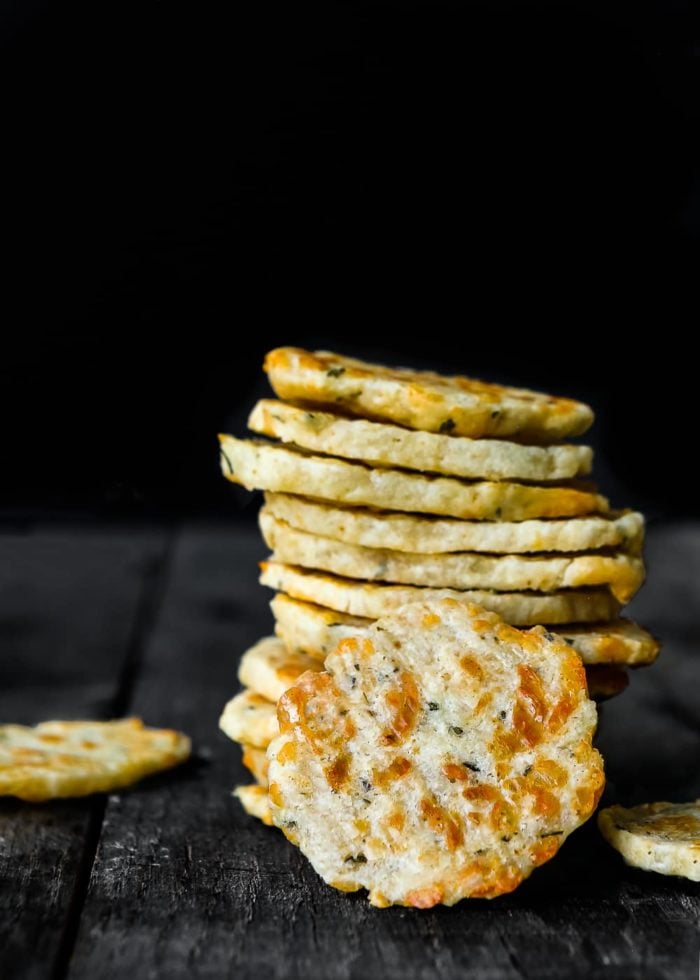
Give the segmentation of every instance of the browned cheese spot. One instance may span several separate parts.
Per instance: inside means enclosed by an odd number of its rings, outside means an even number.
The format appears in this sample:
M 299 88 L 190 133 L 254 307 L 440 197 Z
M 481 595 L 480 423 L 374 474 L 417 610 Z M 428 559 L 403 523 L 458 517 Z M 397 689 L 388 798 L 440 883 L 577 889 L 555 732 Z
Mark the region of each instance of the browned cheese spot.
M 443 838 L 448 850 L 454 850 L 463 843 L 463 834 L 459 818 L 455 815 L 451 815 L 434 801 L 424 798 L 419 805 L 420 814 L 432 830 Z
M 479 784 L 463 789 L 462 794 L 464 800 L 483 810 L 479 819 L 475 820 L 470 814 L 470 819 L 475 823 L 481 823 L 484 816 L 492 829 L 506 833 L 515 828 L 516 818 L 513 809 L 506 801 L 500 790 L 489 784 Z
M 520 664 L 517 669 L 520 682 L 517 692 L 515 705 L 513 711 L 513 730 L 519 737 L 523 747 L 534 748 L 542 739 L 542 729 L 547 713 L 547 703 L 541 679 L 533 668 L 528 665 Z
M 460 660 L 460 666 L 466 673 L 476 681 L 480 683 L 483 681 L 484 675 L 483 670 L 477 659 L 470 655 L 464 655 Z
M 349 760 L 347 755 L 344 754 L 337 757 L 330 766 L 326 767 L 324 771 L 327 781 L 332 790 L 336 792 L 340 790 L 348 780 L 349 772 Z
M 373 770 L 372 777 L 374 785 L 380 789 L 384 789 L 393 782 L 403 777 L 412 769 L 412 765 L 410 761 L 403 757 L 398 757 L 382 770 Z
M 326 753 L 329 748 L 342 748 L 355 733 L 355 727 L 349 715 L 338 718 L 338 708 L 341 698 L 340 693 L 332 677 L 327 672 L 303 675 L 296 684 L 283 695 L 278 704 L 277 714 L 281 732 L 299 732 L 317 756 Z
M 440 888 L 435 886 L 413 890 L 407 894 L 406 901 L 409 906 L 416 908 L 425 909 L 433 907 L 441 902 L 443 894 Z
M 399 833 L 403 831 L 405 824 L 405 815 L 400 809 L 394 809 L 388 818 L 386 822 L 389 828 L 395 830 Z
M 469 778 L 469 774 L 463 765 L 461 765 L 454 763 L 447 763 L 442 767 L 442 771 L 445 776 L 451 783 L 458 782 L 466 782 Z
M 383 734 L 383 744 L 394 745 L 401 744 L 408 736 L 415 727 L 420 704 L 418 690 L 415 680 L 410 672 L 405 671 L 400 674 L 398 686 L 391 689 L 386 696 L 386 701 L 390 714 L 390 729 Z

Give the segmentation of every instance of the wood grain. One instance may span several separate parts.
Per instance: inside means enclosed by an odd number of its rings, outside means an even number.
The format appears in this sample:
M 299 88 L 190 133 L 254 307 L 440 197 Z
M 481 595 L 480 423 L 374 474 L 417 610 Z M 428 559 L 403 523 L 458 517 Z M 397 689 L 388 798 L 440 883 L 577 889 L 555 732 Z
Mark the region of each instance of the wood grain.
M 700 888 L 692 883 L 627 869 L 590 824 L 573 836 L 555 861 L 541 869 L 513 895 L 490 903 L 479 901 L 423 912 L 371 909 L 362 895 L 344 895 L 325 887 L 298 852 L 277 833 L 244 816 L 228 791 L 243 776 L 237 749 L 215 730 L 218 712 L 235 688 L 236 659 L 253 640 L 271 628 L 266 595 L 257 587 L 255 563 L 263 550 L 254 532 L 199 528 L 185 531 L 177 546 L 163 606 L 146 653 L 131 708 L 156 723 L 180 726 L 194 736 L 198 758 L 189 768 L 110 798 L 69 973 L 72 978 L 188 977 L 375 978 L 410 980 L 472 976 L 484 980 L 514 978 L 687 978 L 697 971 Z M 606 800 L 628 802 L 698 793 L 700 738 L 689 680 L 697 669 L 693 643 L 700 576 L 684 603 L 674 603 L 676 616 L 662 660 L 652 671 L 635 674 L 629 692 L 606 708 L 600 740 L 606 754 L 610 783 Z M 666 601 L 677 573 L 668 548 L 669 538 L 700 565 L 700 528 L 689 527 L 652 534 L 650 585 L 636 604 L 638 615 L 652 627 L 669 626 Z
M 163 534 L 148 532 L 121 534 L 42 527 L 23 534 L 3 534 L 0 543 L 0 720 L 33 723 L 50 718 L 108 717 L 117 712 L 138 655 L 138 636 L 164 548 Z M 102 797 L 32 806 L 8 799 L 0 801 L 0 975 L 3 979 L 52 977 L 70 952 L 105 805 Z

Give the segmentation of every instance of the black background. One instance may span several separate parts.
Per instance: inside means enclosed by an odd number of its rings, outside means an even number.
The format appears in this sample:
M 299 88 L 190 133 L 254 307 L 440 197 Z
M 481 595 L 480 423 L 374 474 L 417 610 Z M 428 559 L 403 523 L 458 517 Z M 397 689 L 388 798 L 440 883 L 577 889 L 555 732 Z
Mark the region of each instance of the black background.
M 151 519 L 186 514 L 248 514 L 251 508 L 218 477 L 215 432 L 227 427 L 242 433 L 246 410 L 264 389 L 259 367 L 265 350 L 280 343 L 327 347 L 401 363 L 469 373 L 589 398 L 599 414 L 594 433 L 601 482 L 617 503 L 634 503 L 660 515 L 700 512 L 695 463 L 698 424 L 697 269 L 700 216 L 698 22 L 689 3 L 439 3 L 65 4 L 51 11 L 41 0 L 6 5 L 2 16 L 3 170 L 2 513 L 13 517 L 35 511 Z

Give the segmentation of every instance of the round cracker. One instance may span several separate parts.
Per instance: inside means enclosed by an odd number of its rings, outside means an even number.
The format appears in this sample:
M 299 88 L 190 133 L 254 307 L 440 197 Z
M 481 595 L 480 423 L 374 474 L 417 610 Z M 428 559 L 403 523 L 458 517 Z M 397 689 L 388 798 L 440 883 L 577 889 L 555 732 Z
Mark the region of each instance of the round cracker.
M 249 690 L 243 690 L 227 703 L 219 720 L 219 728 L 231 739 L 239 743 L 245 743 L 257 748 L 265 748 L 277 732 L 277 721 L 274 703 L 262 696 Z
M 258 518 L 265 542 L 273 552 L 273 560 L 326 571 L 349 578 L 439 588 L 466 589 L 491 589 L 504 592 L 529 590 L 547 593 L 562 589 L 607 586 L 621 604 L 630 601 L 644 581 L 644 564 L 640 558 L 623 553 L 611 555 L 591 554 L 567 556 L 493 556 L 476 553 L 418 554 L 345 544 L 294 528 L 263 509 Z
M 322 662 L 340 640 L 347 636 L 356 635 L 372 625 L 373 619 L 354 616 L 312 603 L 293 598 L 279 591 L 270 603 L 275 621 L 275 632 L 288 650 L 302 652 L 310 658 Z
M 638 512 L 613 512 L 607 517 L 590 517 L 512 522 L 471 521 L 379 511 L 333 505 L 290 494 L 265 493 L 266 511 L 300 529 L 349 544 L 425 554 L 464 551 L 510 554 L 545 552 L 574 552 L 616 547 L 634 555 L 641 552 L 644 534 L 644 517 Z
M 306 670 L 320 670 L 318 661 L 293 648 L 288 649 L 277 637 L 267 637 L 260 640 L 242 656 L 237 677 L 242 685 L 275 703 L 288 687 Z
M 363 461 L 373 466 L 396 467 L 473 479 L 545 481 L 564 480 L 591 473 L 592 448 L 578 445 L 534 446 L 494 439 L 476 439 L 408 429 L 394 425 L 350 418 L 318 410 L 311 410 L 273 400 L 261 400 L 255 406 L 248 420 L 248 427 L 257 433 L 299 446 L 316 453 Z
M 610 623 L 560 628 L 555 631 L 578 652 L 585 664 L 617 664 L 634 667 L 652 664 L 659 654 L 660 644 L 653 635 L 633 621 L 622 618 Z
M 255 779 L 257 784 L 264 787 L 268 786 L 268 761 L 265 749 L 246 744 L 242 744 L 242 763 L 251 773 Z
M 317 660 L 324 660 L 340 639 L 369 627 L 373 621 L 366 618 L 355 617 L 311 603 L 295 599 L 283 593 L 278 593 L 270 604 L 275 620 L 275 631 L 289 651 L 297 651 Z M 600 623 L 589 626 L 566 627 L 553 630 L 574 648 L 586 665 L 610 665 L 639 666 L 652 662 L 658 654 L 659 644 L 652 635 L 630 620 L 619 619 L 609 623 Z
M 128 718 L 110 721 L 47 721 L 33 727 L 11 724 L 0 726 L 0 796 L 12 796 L 26 801 L 37 802 L 109 792 L 127 787 L 147 776 L 173 767 L 185 761 L 191 753 L 191 740 L 182 733 L 168 729 L 146 728 L 140 718 Z
M 479 481 L 471 483 L 454 478 L 439 477 L 388 469 L 373 469 L 362 464 L 326 457 L 314 456 L 276 444 L 269 444 L 222 435 L 220 439 L 222 472 L 226 478 L 247 488 L 292 493 L 308 493 L 310 486 L 318 497 L 347 504 L 365 505 L 392 510 L 435 514 L 470 519 L 518 521 L 546 517 L 562 517 L 608 512 L 608 501 L 597 493 L 568 486 L 539 486 L 508 482 Z
M 267 790 L 263 787 L 254 783 L 253 785 L 239 786 L 234 789 L 233 794 L 239 801 L 247 814 L 261 820 L 266 826 L 273 826 L 270 810 Z
M 446 600 L 413 604 L 372 626 L 365 639 L 344 639 L 327 659 L 327 672 L 303 675 L 278 703 L 280 734 L 269 747 L 269 796 L 273 822 L 302 850 L 325 881 L 345 892 L 367 887 L 371 904 L 381 907 L 395 904 L 426 908 L 440 903 L 451 905 L 465 897 L 493 897 L 513 890 L 533 869 L 554 855 L 568 835 L 592 814 L 604 784 L 602 758 L 592 746 L 597 711 L 587 695 L 583 668 L 577 655 L 558 638 L 551 638 L 539 627 L 524 634 L 477 606 Z
M 265 358 L 264 369 L 277 396 L 287 400 L 338 406 L 360 416 L 391 421 L 408 428 L 475 438 L 517 435 L 524 441 L 547 443 L 586 432 L 594 418 L 590 406 L 568 399 L 479 381 L 461 376 L 443 376 L 430 372 L 388 368 L 326 352 L 310 352 L 296 348 L 287 347 L 270 351 Z
M 606 700 L 620 693 L 627 687 L 628 679 L 626 671 L 618 666 L 597 665 L 585 666 L 589 695 L 597 701 Z M 298 659 L 296 673 L 291 665 L 287 673 L 287 681 L 283 689 L 278 689 L 278 696 L 273 699 L 269 697 L 265 683 L 266 671 L 255 672 L 248 694 L 262 699 L 262 710 L 268 713 L 285 691 L 294 684 L 307 669 Z M 258 724 L 257 745 L 252 745 L 243 738 L 238 738 L 229 733 L 236 730 L 227 723 L 227 734 L 244 747 L 243 763 L 255 773 L 256 760 L 254 756 L 250 756 L 251 766 L 246 760 L 245 752 L 250 752 L 262 750 L 278 732 L 274 722 L 270 721 L 263 730 Z M 285 642 L 278 638 L 266 638 L 263 646 L 271 660 L 279 660 L 289 656 Z M 371 621 L 365 621 L 369 624 L 364 628 L 345 627 L 337 632 L 335 645 L 342 639 L 366 639 Z M 252 733 L 251 723 L 247 720 L 237 729 L 247 735 Z M 311 660 L 313 672 L 320 672 L 323 668 L 323 660 Z M 256 686 L 257 680 L 262 682 L 261 688 Z M 294 663 L 293 658 L 289 658 L 289 664 Z
M 462 591 L 402 585 L 388 585 L 358 581 L 272 561 L 261 563 L 260 583 L 296 598 L 365 618 L 376 619 L 393 612 L 407 603 L 431 599 L 450 598 L 468 603 L 475 602 L 497 613 L 514 625 L 526 626 L 547 623 L 551 625 L 608 621 L 617 618 L 620 606 L 607 589 L 574 589 L 542 594 L 531 592 L 491 592 L 483 590 Z
M 645 804 L 630 808 L 614 806 L 602 810 L 598 816 L 598 826 L 605 839 L 620 853 L 630 866 L 667 875 L 681 876 L 700 882 L 700 799 L 686 803 L 661 802 Z

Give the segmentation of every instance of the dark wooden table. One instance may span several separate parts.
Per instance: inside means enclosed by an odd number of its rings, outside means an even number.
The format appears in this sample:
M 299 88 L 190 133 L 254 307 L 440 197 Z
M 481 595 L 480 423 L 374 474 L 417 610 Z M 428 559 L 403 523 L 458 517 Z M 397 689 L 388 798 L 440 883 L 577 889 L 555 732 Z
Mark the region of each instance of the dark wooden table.
M 428 911 L 372 910 L 363 894 L 345 895 L 324 886 L 300 854 L 277 833 L 246 817 L 229 793 L 234 784 L 247 780 L 236 748 L 216 729 L 220 708 L 236 689 L 238 655 L 271 627 L 267 591 L 258 586 L 255 565 L 265 550 L 252 527 L 192 525 L 177 529 L 63 528 L 48 525 L 3 532 L 0 555 L 0 720 L 33 723 L 47 718 L 110 717 L 134 712 L 153 725 L 176 726 L 193 736 L 196 757 L 186 766 L 121 794 L 41 805 L 0 801 L 0 979 L 84 980 L 198 977 L 425 980 L 436 978 L 623 978 L 691 980 L 698 976 L 700 885 L 628 869 L 599 836 L 593 821 L 574 835 L 558 856 L 509 897 Z M 697 686 L 700 661 L 700 526 L 676 525 L 651 530 L 648 551 L 651 580 L 635 604 L 636 614 L 665 640 L 658 667 L 636 674 L 627 693 L 604 708 L 600 739 L 608 770 L 607 801 L 635 802 L 700 797 L 700 716 Z

